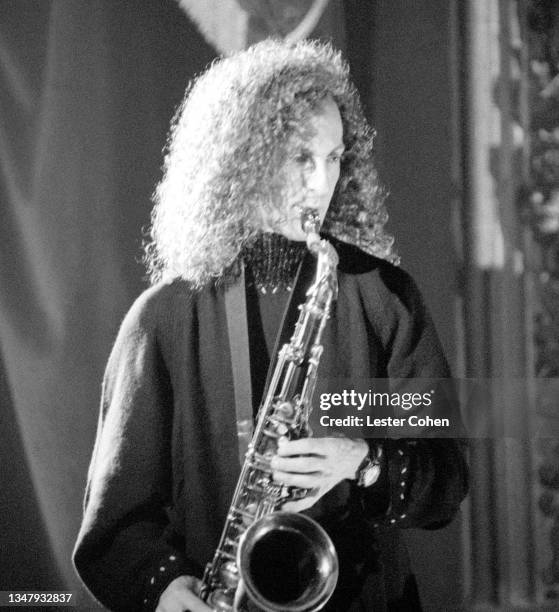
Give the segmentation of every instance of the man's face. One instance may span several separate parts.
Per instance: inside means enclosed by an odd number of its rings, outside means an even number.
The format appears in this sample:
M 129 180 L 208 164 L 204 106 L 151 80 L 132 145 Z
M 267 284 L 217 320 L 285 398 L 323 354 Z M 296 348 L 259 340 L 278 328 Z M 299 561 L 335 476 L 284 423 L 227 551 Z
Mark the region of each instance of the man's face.
M 313 129 L 314 135 L 311 139 L 302 143 L 294 157 L 288 160 L 284 171 L 287 183 L 287 196 L 281 219 L 273 224 L 265 220 L 266 229 L 273 229 L 291 240 L 303 241 L 307 238 L 301 227 L 301 211 L 306 208 L 316 209 L 322 223 L 325 217 L 340 174 L 341 157 L 344 150 L 342 120 L 337 106 L 333 99 L 328 97 L 319 106 L 316 112 L 309 120 Z

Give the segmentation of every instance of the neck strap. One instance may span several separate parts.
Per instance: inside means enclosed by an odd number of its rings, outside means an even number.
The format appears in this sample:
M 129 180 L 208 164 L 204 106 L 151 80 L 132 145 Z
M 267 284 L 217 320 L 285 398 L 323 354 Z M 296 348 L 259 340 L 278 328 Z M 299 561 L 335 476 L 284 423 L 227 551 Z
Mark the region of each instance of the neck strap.
M 241 273 L 235 281 L 227 285 L 225 292 L 225 304 L 233 382 L 239 456 L 241 466 L 243 465 L 248 446 L 252 438 L 253 426 L 253 412 L 249 344 L 246 301 L 244 266 L 241 266 Z
M 249 443 L 252 439 L 253 427 L 253 410 L 247 310 L 244 266 L 242 266 L 240 275 L 235 281 L 227 285 L 225 289 L 225 304 L 231 363 L 233 382 L 236 417 L 238 448 L 240 465 L 243 466 Z M 305 280 L 301 272 L 303 261 L 300 261 L 294 280 L 294 288 L 288 299 L 277 334 L 274 351 L 270 356 L 270 361 L 264 390 L 265 394 L 272 378 L 277 361 L 277 354 L 282 345 L 289 339 L 293 329 L 293 323 L 292 319 L 296 320 L 298 310 L 291 305 L 300 303 L 304 296 L 304 292 L 301 286 L 305 283 L 299 282 Z

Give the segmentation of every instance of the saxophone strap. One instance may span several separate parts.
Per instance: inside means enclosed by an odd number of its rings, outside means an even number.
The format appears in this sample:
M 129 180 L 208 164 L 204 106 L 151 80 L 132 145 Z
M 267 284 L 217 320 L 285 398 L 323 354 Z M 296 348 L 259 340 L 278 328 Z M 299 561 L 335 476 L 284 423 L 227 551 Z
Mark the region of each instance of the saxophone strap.
M 230 283 L 226 286 L 224 295 L 233 382 L 238 446 L 238 454 L 241 467 L 244 463 L 249 444 L 252 440 L 253 428 L 253 408 L 251 374 L 245 278 L 244 266 L 242 266 L 241 273 L 236 281 Z M 305 290 L 305 286 L 300 277 L 304 276 L 301 272 L 304 262 L 311 255 L 307 253 L 299 264 L 293 285 L 294 289 L 289 297 L 283 314 L 274 345 L 274 350 L 270 356 L 270 363 L 264 388 L 264 395 L 267 390 L 274 372 L 275 357 L 283 344 L 289 340 L 289 331 L 293 327 L 291 319 L 297 316 L 297 310 L 293 305 L 298 304 Z
M 239 458 L 242 467 L 248 446 L 252 438 L 253 426 L 253 411 L 249 343 L 247 315 L 244 265 L 242 266 L 241 273 L 238 279 L 226 286 L 225 293 L 225 304 L 233 382 Z

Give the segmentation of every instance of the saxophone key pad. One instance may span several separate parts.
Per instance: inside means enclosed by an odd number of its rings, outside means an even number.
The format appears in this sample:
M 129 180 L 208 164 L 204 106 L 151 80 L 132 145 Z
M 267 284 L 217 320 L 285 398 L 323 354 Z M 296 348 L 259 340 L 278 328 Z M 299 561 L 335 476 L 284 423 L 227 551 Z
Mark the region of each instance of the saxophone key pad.
M 292 402 L 279 400 L 274 406 L 274 416 L 278 418 L 289 419 L 293 417 L 294 413 L 294 407 Z
M 225 586 L 231 589 L 235 589 L 239 582 L 239 574 L 237 566 L 235 562 L 231 561 L 225 561 L 221 566 L 219 572 L 220 577 L 223 582 Z

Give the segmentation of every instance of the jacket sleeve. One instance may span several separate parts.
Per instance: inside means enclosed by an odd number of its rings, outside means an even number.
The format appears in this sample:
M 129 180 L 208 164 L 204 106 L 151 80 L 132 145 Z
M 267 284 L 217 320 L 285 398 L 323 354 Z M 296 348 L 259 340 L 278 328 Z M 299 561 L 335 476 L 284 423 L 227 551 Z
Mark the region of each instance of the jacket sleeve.
M 144 294 L 134 305 L 123 322 L 109 360 L 103 382 L 101 409 L 96 441 L 88 475 L 83 521 L 74 552 L 73 560 L 78 573 L 92 594 L 105 606 L 112 610 L 153 609 L 161 592 L 178 575 L 194 573 L 192 566 L 181 552 L 180 539 L 171 526 L 167 511 L 171 495 L 171 442 L 173 399 L 169 376 L 158 347 L 156 317 L 152 299 Z
M 414 281 L 402 270 L 386 264 L 377 273 L 373 282 L 362 286 L 369 319 L 386 355 L 386 377 L 401 390 L 402 386 L 410 391 L 423 381 L 430 380 L 439 385 L 439 392 L 430 414 L 449 419 L 452 431 L 413 427 L 414 433 L 392 432 L 385 440 L 367 439 L 373 453 L 380 443 L 382 450 L 381 475 L 377 483 L 361 491 L 363 507 L 375 527 L 385 526 L 414 527 L 433 529 L 447 525 L 455 515 L 468 490 L 468 471 L 458 402 L 450 384 L 444 382 L 451 376 L 434 326 Z

